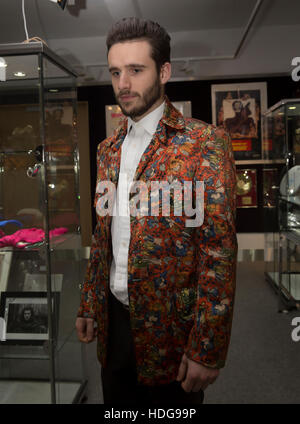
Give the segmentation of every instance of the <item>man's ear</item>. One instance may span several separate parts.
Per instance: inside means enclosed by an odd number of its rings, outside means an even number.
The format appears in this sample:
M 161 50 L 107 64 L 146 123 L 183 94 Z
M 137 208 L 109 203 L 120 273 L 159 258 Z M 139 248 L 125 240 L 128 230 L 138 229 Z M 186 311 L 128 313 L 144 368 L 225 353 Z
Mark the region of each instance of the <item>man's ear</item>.
M 166 84 L 169 80 L 171 76 L 171 63 L 167 62 L 161 66 L 160 74 L 160 78 L 161 84 Z

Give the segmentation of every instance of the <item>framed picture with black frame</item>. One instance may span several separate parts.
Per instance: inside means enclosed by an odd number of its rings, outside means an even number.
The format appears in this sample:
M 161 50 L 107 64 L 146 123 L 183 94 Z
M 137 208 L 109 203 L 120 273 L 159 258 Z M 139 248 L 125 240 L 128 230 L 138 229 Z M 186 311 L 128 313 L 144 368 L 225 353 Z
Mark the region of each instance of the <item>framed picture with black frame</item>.
M 212 120 L 213 124 L 224 127 L 231 137 L 235 160 L 258 160 L 262 158 L 262 115 L 267 108 L 267 82 L 256 82 L 254 83 L 216 84 L 211 86 L 212 106 Z
M 6 292 L 2 293 L 0 305 L 0 315 L 4 320 L 6 324 L 6 330 L 5 341 L 1 341 L 1 344 L 28 345 L 36 346 L 37 345 L 47 345 L 49 340 L 48 302 L 47 296 L 47 292 Z M 53 339 L 57 338 L 58 317 L 60 292 L 54 292 L 51 295 L 52 305 Z

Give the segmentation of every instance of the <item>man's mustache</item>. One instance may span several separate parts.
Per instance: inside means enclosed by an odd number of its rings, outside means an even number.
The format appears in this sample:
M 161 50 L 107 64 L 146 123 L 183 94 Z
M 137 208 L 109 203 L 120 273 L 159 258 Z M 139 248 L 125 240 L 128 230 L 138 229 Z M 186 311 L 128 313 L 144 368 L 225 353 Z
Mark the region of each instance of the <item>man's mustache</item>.
M 117 97 L 119 98 L 125 95 L 134 96 L 139 96 L 139 94 L 134 92 L 131 92 L 127 90 L 125 91 L 126 90 L 122 91 L 119 92 Z

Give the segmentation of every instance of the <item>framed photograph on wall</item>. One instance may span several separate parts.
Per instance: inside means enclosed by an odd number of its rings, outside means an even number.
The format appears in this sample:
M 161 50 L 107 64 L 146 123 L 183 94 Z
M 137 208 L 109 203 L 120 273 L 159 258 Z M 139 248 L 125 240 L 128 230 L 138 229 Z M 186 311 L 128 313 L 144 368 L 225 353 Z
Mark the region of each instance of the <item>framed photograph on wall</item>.
M 212 85 L 211 89 L 212 103 L 212 118 L 213 124 L 224 127 L 229 133 L 231 137 L 235 160 L 262 159 L 262 115 L 267 108 L 267 82 L 261 82 L 259 83 L 249 83 Z
M 105 106 L 106 124 L 106 137 L 110 137 L 113 133 L 115 129 L 119 126 L 124 116 L 122 112 L 120 107 L 117 105 L 107 105 Z
M 6 324 L 6 341 L 1 343 L 11 344 L 42 345 L 48 342 L 49 336 L 48 310 L 47 297 L 47 292 L 4 292 L 1 297 L 0 310 L 0 315 L 4 320 Z M 59 293 L 52 293 L 52 309 L 54 316 L 54 323 L 58 323 L 58 309 Z M 57 334 L 55 325 L 54 324 L 54 338 Z

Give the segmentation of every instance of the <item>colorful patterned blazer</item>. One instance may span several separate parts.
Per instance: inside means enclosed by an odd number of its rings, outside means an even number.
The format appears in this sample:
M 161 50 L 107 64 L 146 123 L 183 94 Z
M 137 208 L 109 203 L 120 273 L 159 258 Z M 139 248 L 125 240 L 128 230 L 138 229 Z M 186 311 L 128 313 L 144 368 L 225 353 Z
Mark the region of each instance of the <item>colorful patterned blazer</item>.
M 175 380 L 183 352 L 189 358 L 208 367 L 219 368 L 224 366 L 230 339 L 235 287 L 237 243 L 235 229 L 235 200 L 236 174 L 230 138 L 224 130 L 195 119 L 186 119 L 172 105 L 167 98 L 164 114 L 149 145 L 141 157 L 134 179 L 148 184 L 152 181 L 204 182 L 204 215 L 202 225 L 195 227 L 186 227 L 187 215 L 177 216 L 170 210 L 169 216 L 165 216 L 160 205 L 158 215 L 130 216 L 131 237 L 129 248 L 128 271 L 128 287 L 130 318 L 135 349 L 138 379 L 141 384 L 151 385 L 168 383 Z M 96 319 L 98 326 L 97 352 L 99 361 L 105 367 L 107 351 L 107 339 L 109 328 L 107 303 L 110 269 L 112 260 L 111 219 L 110 213 L 103 216 L 98 215 L 85 281 L 83 285 L 78 316 Z M 97 183 L 108 180 L 117 186 L 120 166 L 121 146 L 127 131 L 127 119 L 109 138 L 99 144 L 97 155 Z M 95 193 L 95 206 L 104 193 Z M 174 194 L 170 201 L 174 206 Z

